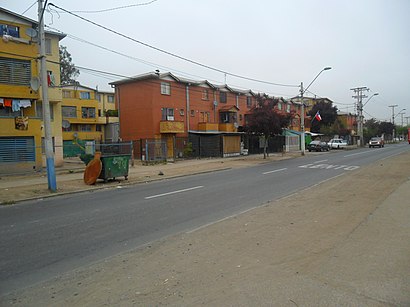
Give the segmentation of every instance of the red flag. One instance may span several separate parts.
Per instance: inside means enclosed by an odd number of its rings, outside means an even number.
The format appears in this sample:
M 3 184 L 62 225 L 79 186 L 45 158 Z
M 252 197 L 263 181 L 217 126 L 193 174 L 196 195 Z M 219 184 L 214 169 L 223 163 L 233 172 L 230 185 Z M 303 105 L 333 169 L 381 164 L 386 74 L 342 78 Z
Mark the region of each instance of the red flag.
M 323 120 L 322 119 L 320 113 L 319 115 L 319 111 L 318 110 L 315 116 L 315 119 L 319 121 Z

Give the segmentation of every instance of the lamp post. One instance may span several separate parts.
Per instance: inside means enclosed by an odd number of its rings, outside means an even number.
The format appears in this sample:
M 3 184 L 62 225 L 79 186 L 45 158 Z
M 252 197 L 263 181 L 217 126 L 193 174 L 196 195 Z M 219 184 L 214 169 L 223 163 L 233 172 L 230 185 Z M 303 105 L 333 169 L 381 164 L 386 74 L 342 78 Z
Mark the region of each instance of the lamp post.
M 374 94 L 370 96 L 368 100 L 364 103 L 363 107 L 375 96 L 379 95 L 379 93 L 374 93 Z
M 304 94 L 323 71 L 329 70 L 332 68 L 330 67 L 326 67 L 322 69 L 310 83 L 304 90 L 303 86 L 303 82 L 302 81 L 300 86 L 301 104 L 301 154 L 302 156 L 305 155 L 305 127 L 304 123 L 305 119 L 305 113 L 303 97 Z
M 374 93 L 374 94 L 370 96 L 364 104 L 360 103 L 359 104 L 358 109 L 359 107 L 359 118 L 358 131 L 360 143 L 360 146 L 364 146 L 364 139 L 363 128 L 364 122 L 363 109 L 366 104 L 375 96 L 379 95 L 379 93 Z
M 403 108 L 405 109 L 403 109 L 399 112 L 395 114 L 394 111 L 394 107 L 396 107 L 399 105 L 393 105 L 388 107 L 392 107 L 392 116 L 393 132 L 393 142 L 395 139 L 395 117 L 397 116 L 407 109 Z

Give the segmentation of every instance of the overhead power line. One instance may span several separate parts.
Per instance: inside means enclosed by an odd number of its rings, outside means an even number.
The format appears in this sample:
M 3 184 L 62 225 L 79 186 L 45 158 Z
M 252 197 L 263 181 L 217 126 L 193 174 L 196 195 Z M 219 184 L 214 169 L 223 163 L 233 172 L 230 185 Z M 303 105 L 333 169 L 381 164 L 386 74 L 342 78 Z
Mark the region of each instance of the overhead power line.
M 107 31 L 115 34 L 122 37 L 157 51 L 179 59 L 190 63 L 199 66 L 227 75 L 238 78 L 265 84 L 278 86 L 289 87 L 293 87 L 297 88 L 300 85 L 294 85 L 278 83 L 270 82 L 256 79 L 236 74 L 232 73 L 198 62 L 176 54 L 154 46 L 136 39 L 124 34 L 97 23 L 86 18 L 69 11 L 54 4 L 50 2 L 49 6 L 52 6 L 65 12 L 82 20 L 92 24 Z
M 117 7 L 99 10 L 85 10 L 71 11 L 74 13 L 102 13 L 112 11 L 129 8 L 134 7 L 143 6 L 147 6 L 159 0 L 153 0 L 148 2 L 135 4 L 128 5 Z

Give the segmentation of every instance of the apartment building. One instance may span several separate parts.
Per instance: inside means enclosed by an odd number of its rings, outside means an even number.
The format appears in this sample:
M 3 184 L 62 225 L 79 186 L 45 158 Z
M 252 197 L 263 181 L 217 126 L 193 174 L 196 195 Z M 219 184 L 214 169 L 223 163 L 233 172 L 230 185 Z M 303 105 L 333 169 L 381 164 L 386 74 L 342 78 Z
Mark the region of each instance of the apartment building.
M 246 124 L 246 116 L 256 103 L 256 92 L 235 89 L 227 85 L 215 85 L 205 80 L 199 81 L 178 77 L 171 73 L 164 73 L 154 72 L 110 83 L 115 87 L 116 97 L 120 121 L 120 136 L 125 141 L 133 141 L 143 139 L 152 139 L 163 140 L 167 145 L 167 158 L 172 158 L 180 154 L 176 151 L 175 139 L 179 137 L 187 138 L 192 145 L 198 156 L 225 156 L 240 155 L 241 143 L 243 136 L 243 128 Z M 297 106 L 283 100 L 275 107 L 281 112 L 292 112 Z
M 62 125 L 64 149 L 64 156 L 75 156 L 84 152 L 85 142 L 90 141 L 101 143 L 107 141 L 118 141 L 118 117 L 115 103 L 115 99 L 114 93 L 110 92 L 98 91 L 92 88 L 84 86 L 78 83 L 62 85 Z
M 44 127 L 42 117 L 42 90 L 39 76 L 40 66 L 38 57 L 39 49 L 37 34 L 37 22 L 16 13 L 0 8 L 0 133 L 0 173 L 39 171 L 46 165 L 43 147 L 44 139 Z M 60 88 L 59 41 L 64 38 L 64 35 L 47 31 L 45 44 L 47 60 L 48 88 L 48 94 L 50 105 L 52 138 L 53 140 L 56 166 L 61 165 L 63 161 L 62 147 L 61 110 L 62 93 Z

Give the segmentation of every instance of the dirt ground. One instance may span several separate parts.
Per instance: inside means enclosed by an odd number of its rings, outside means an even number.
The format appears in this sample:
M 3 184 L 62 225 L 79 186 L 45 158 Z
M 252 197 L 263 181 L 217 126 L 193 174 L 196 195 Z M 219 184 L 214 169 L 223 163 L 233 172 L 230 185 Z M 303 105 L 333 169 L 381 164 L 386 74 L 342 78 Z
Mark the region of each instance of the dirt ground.
M 56 278 L 1 298 L 0 306 L 159 306 L 163 305 L 184 306 L 204 305 L 209 306 L 410 306 L 410 198 L 410 154 L 404 154 L 371 165 L 314 186 L 304 191 L 204 227 L 154 242 L 137 249 L 76 270 Z

